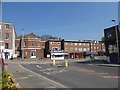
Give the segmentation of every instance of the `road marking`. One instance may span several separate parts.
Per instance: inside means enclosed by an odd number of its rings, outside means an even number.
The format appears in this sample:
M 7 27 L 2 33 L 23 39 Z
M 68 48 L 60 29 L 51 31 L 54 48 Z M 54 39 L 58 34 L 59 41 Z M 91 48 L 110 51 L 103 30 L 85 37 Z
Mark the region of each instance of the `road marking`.
M 120 78 L 120 76 L 103 76 L 103 78 L 107 78 L 118 79 Z
M 56 68 L 48 68 L 44 69 L 40 69 L 40 71 L 41 71 L 45 74 L 49 75 L 54 74 L 61 73 L 69 71 L 69 70 L 62 69 Z
M 20 77 L 18 78 L 14 78 L 18 80 L 19 79 L 27 79 L 29 77 Z
M 36 67 L 42 69 L 40 68 L 43 68 L 38 65 L 36 65 Z
M 19 83 L 18 83 L 14 86 L 18 87 Z
M 49 86 L 51 87 L 45 87 L 48 88 L 58 88 L 54 86 Z
M 33 77 L 35 75 L 28 75 L 28 77 Z
M 68 88 L 68 87 L 61 84 L 57 82 L 47 78 L 41 75 L 30 70 L 26 68 L 21 65 L 19 66 L 22 67 L 24 69 L 25 69 L 30 72 L 40 77 L 42 77 L 42 78 L 51 82 L 58 85 L 59 86 L 61 86 L 63 88 Z

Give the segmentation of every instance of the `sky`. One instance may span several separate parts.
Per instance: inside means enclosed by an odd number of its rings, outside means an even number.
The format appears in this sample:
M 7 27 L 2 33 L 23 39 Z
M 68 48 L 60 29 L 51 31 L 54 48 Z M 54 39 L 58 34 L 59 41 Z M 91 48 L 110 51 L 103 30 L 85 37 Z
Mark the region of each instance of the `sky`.
M 60 37 L 67 40 L 101 40 L 104 34 L 104 29 L 110 27 L 114 25 L 115 24 L 110 21 L 113 19 L 117 20 L 118 18 L 118 3 L 116 2 L 3 2 L 2 7 L 2 21 L 7 22 L 11 22 L 14 24 L 16 33 L 19 35 L 22 34 L 22 29 L 24 29 L 24 34 L 28 34 L 32 32 L 36 34 L 37 35 L 44 35 L 46 34 L 58 37 Z

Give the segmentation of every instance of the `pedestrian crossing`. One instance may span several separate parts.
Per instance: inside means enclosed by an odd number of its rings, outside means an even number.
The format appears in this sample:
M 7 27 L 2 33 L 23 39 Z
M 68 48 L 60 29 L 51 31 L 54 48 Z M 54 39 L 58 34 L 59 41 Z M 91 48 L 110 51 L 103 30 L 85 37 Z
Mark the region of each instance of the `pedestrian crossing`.
M 44 68 L 38 65 L 35 66 L 39 69 L 39 71 L 44 73 L 45 74 L 50 75 L 57 74 L 65 72 L 66 72 L 70 71 L 64 68 L 59 68 L 55 67 L 49 68 Z

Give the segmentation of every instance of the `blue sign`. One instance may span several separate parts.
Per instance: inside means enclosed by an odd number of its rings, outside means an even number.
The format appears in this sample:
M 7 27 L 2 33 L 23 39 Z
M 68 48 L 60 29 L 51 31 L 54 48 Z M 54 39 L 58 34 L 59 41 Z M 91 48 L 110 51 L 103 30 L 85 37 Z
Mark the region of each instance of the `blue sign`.
M 62 50 L 53 50 L 50 52 L 55 53 L 62 53 L 64 51 Z

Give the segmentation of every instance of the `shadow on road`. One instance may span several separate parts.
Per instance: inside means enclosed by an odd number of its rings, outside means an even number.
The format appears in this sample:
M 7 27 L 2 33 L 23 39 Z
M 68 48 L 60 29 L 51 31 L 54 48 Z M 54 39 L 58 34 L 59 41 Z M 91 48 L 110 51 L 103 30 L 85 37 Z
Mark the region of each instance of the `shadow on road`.
M 98 60 L 92 60 L 80 62 L 76 62 L 76 63 L 87 64 L 107 64 L 109 63 L 105 60 L 100 60 L 96 59 Z

